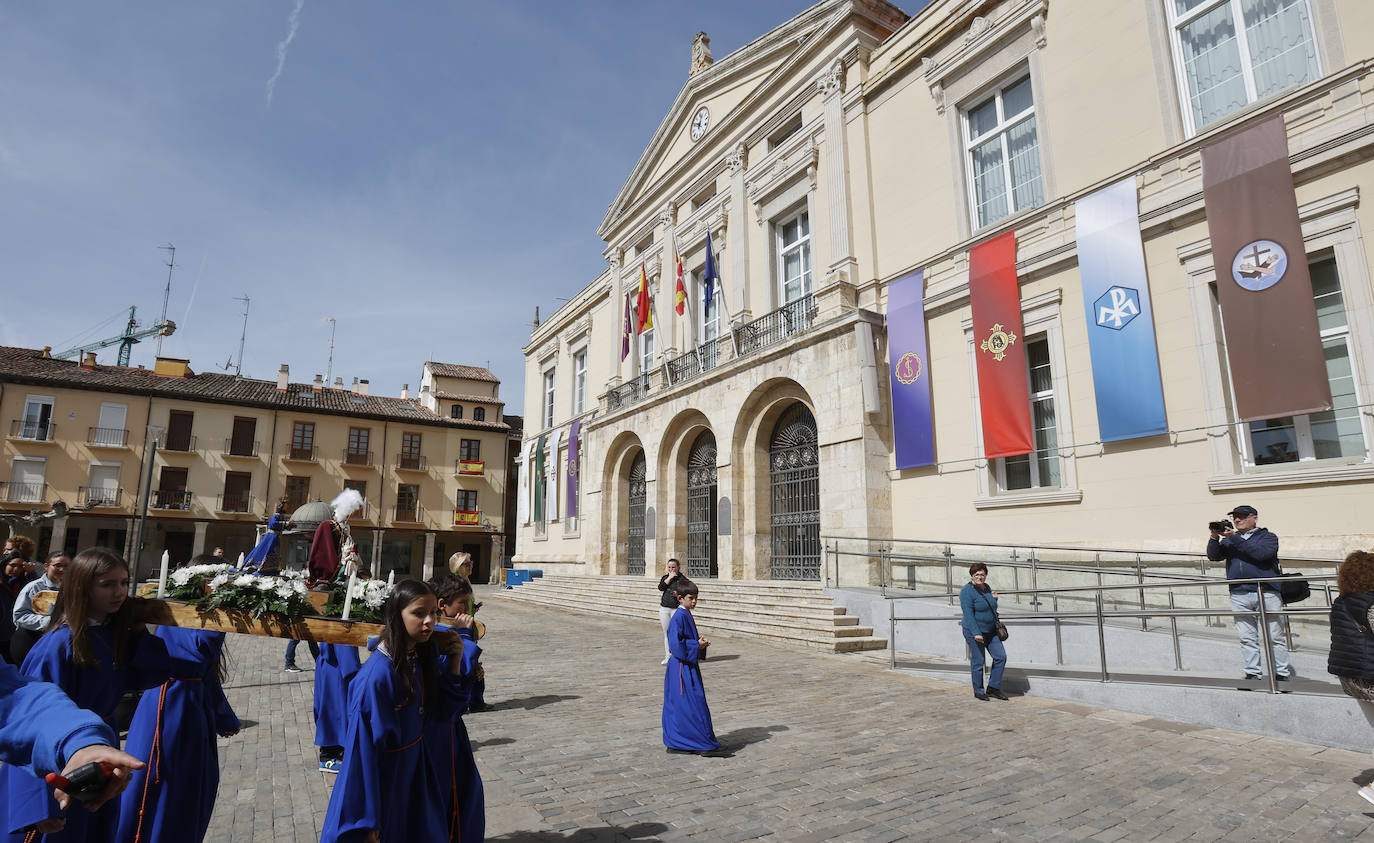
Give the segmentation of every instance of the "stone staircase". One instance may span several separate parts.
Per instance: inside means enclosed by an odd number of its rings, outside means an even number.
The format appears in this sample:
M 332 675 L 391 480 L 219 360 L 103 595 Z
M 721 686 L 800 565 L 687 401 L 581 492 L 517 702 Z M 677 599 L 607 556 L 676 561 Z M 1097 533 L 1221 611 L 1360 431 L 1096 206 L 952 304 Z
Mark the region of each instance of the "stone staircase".
M 887 639 L 873 636 L 874 628 L 859 625 L 860 619 L 834 603 L 833 598 L 824 594 L 819 584 L 799 582 L 706 580 L 697 582 L 702 594 L 694 615 L 703 635 L 746 636 L 837 653 L 886 649 Z M 568 608 L 571 601 L 577 608 L 593 613 L 658 622 L 658 580 L 632 576 L 543 576 L 513 588 L 495 590 L 494 595 L 524 602 Z

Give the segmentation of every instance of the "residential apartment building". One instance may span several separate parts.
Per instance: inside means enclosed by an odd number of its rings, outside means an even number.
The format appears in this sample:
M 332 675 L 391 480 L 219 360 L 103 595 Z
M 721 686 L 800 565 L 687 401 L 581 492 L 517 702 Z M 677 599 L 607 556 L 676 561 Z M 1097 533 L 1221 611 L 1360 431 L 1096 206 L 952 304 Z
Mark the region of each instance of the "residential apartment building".
M 821 579 L 823 536 L 1022 542 L 1200 551 L 1207 523 L 1240 502 L 1256 506 L 1287 552 L 1331 555 L 1374 540 L 1361 508 L 1374 489 L 1374 307 L 1362 190 L 1374 180 L 1374 4 L 1354 0 L 934 0 L 911 17 L 882 0 L 825 0 L 718 61 L 699 38 L 685 83 L 600 225 L 608 267 L 533 331 L 525 348 L 527 419 L 521 463 L 518 564 L 568 572 L 652 575 L 669 555 L 682 557 L 691 577 Z M 1260 419 L 1240 413 L 1221 302 L 1230 294 L 1232 255 L 1214 259 L 1202 160 L 1210 149 L 1280 117 L 1332 405 L 1329 410 Z M 1087 271 L 1078 236 L 1079 205 L 1124 184 L 1151 309 L 1136 327 L 1153 330 L 1164 427 L 1149 435 L 1117 440 L 1103 427 L 1102 400 L 1115 378 L 1095 368 L 1089 337 L 1105 323 L 1083 293 Z M 986 446 L 978 367 L 1002 342 L 1021 356 L 1028 447 L 1005 457 Z M 975 333 L 970 279 L 980 245 L 1010 242 L 1017 330 Z M 892 390 L 910 382 L 925 387 L 930 416 L 920 424 L 894 414 Z M 912 467 L 898 467 L 897 442 L 918 426 L 934 456 Z M 889 296 L 919 270 L 916 315 L 895 323 Z M 892 360 L 895 331 L 920 330 L 926 353 Z M 641 274 L 653 299 L 653 330 L 638 331 Z M 846 559 L 846 582 L 875 578 L 871 561 Z M 677 258 L 681 258 L 687 312 L 676 315 Z M 1125 290 L 1116 314 L 1138 315 L 1142 303 Z M 1254 326 L 1277 336 L 1287 330 L 1281 319 Z M 708 241 L 719 280 L 708 285 Z
M 0 485 L 0 507 L 11 512 L 50 508 L 57 500 L 88 509 L 51 520 L 37 537 L 41 550 L 107 545 L 134 557 L 138 518 L 147 511 L 138 563 L 146 573 L 166 549 L 175 564 L 219 546 L 231 560 L 252 547 L 278 500 L 286 502 L 288 514 L 312 499 L 330 500 L 346 488 L 357 489 L 366 503 L 349 522 L 361 555 L 378 570 L 420 576 L 460 549 L 473 553 L 481 576 L 503 552 L 508 439 L 497 379 L 484 368 L 425 362 L 418 398 L 370 395 L 368 380 L 326 385 L 319 374 L 311 383 L 292 383 L 285 364 L 275 382 L 192 370 L 186 360 L 159 358 L 154 369 L 97 365 L 92 354 L 81 362 L 53 359 L 33 349 L 0 348 L 0 415 L 7 427 L 3 459 L 8 479 Z M 308 551 L 309 534 L 287 538 L 288 560 L 298 563 Z

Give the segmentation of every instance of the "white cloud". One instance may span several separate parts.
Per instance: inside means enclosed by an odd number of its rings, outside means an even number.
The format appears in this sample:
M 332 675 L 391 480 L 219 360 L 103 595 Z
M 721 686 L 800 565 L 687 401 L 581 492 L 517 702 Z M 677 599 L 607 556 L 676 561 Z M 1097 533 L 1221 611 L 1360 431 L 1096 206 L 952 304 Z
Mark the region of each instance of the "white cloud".
M 274 72 L 266 83 L 267 99 L 267 108 L 271 107 L 276 84 L 284 69 L 288 49 L 295 37 L 299 28 L 300 16 L 304 6 L 305 0 L 297 0 L 288 20 L 288 32 L 286 36 L 276 47 L 277 64 Z

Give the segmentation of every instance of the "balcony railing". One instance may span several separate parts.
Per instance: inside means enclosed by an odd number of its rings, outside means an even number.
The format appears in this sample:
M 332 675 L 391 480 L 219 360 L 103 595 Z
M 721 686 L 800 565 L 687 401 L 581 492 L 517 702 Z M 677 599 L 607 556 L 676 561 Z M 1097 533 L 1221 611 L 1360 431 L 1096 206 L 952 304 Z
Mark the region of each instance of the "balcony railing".
M 255 458 L 259 456 L 260 452 L 260 441 L 244 442 L 236 442 L 232 439 L 224 439 L 223 456 L 236 457 Z
M 87 444 L 96 447 L 126 447 L 128 443 L 128 430 L 110 428 L 88 427 Z
M 457 475 L 472 476 L 480 476 L 484 474 L 484 461 L 478 460 L 468 460 L 460 459 L 456 461 L 454 473 Z
M 350 521 L 371 521 L 375 519 L 374 506 L 368 501 L 364 501 L 363 506 L 348 516 Z
M 82 486 L 78 488 L 77 505 L 88 505 L 99 507 L 117 508 L 121 506 L 124 492 L 121 488 L 93 487 Z
M 670 384 L 677 384 L 691 379 L 713 369 L 720 363 L 720 339 L 716 338 L 686 352 L 666 362 L 667 372 Z
M 395 467 L 400 470 L 421 471 L 427 471 L 427 460 L 425 456 L 412 454 L 398 454 L 395 461 Z
M 167 510 L 189 511 L 191 506 L 192 492 L 185 490 L 167 490 L 159 489 L 153 491 L 150 507 L 154 509 Z
M 392 521 L 395 523 L 422 523 L 424 520 L 424 510 L 423 506 L 417 504 L 410 507 L 397 506 L 393 508 Z
M 471 527 L 480 526 L 481 522 L 481 514 L 480 510 L 455 510 L 453 522 L 454 526 Z
M 814 296 L 809 294 L 736 329 L 736 347 L 738 356 L 743 356 L 784 341 L 810 328 L 817 312 Z
M 0 484 L 0 498 L 6 502 L 27 503 L 39 503 L 46 500 L 46 483 L 18 482 L 5 482 Z
M 40 422 L 17 419 L 12 421 L 10 432 L 10 438 L 34 441 L 53 442 L 55 437 L 56 424 L 51 422 Z
M 317 460 L 315 447 L 303 447 L 291 445 L 286 447 L 283 455 L 284 459 L 295 461 L 310 462 L 314 462 Z
M 195 435 L 190 435 L 182 438 L 165 440 L 159 443 L 158 449 L 162 451 L 181 452 L 191 452 L 196 450 L 197 442 Z
M 215 511 L 227 513 L 247 513 L 251 511 L 252 499 L 251 493 L 233 493 L 229 494 L 219 494 Z
M 361 451 L 350 449 L 345 449 L 342 453 L 342 461 L 344 465 L 365 467 L 374 465 L 374 454 L 370 451 Z
M 642 400 L 649 392 L 649 377 L 647 373 L 636 377 L 613 389 L 607 395 L 608 411 L 614 411 Z

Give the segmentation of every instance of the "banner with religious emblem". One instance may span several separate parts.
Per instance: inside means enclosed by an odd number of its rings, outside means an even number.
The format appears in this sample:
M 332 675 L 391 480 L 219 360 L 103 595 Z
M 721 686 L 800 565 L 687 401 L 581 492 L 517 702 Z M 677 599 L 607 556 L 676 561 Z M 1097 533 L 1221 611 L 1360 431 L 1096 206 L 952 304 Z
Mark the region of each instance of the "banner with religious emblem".
M 972 314 L 984 456 L 990 459 L 1026 454 L 1034 451 L 1029 395 L 1028 374 L 1020 300 L 1015 263 L 1015 233 L 1009 231 L 973 247 L 970 251 L 969 285 Z
M 1078 201 L 1075 210 L 1078 257 L 1092 366 L 1100 440 L 1117 441 L 1166 433 L 1167 429 L 1155 333 L 1139 223 L 1136 181 L 1133 175 Z
M 1202 149 L 1204 197 L 1232 384 L 1239 420 L 1246 422 L 1328 410 L 1332 403 L 1304 242 L 1301 235 L 1283 115 L 1276 115 L 1238 132 L 1229 134 Z
M 924 286 L 923 270 L 918 270 L 890 283 L 887 295 L 887 323 L 896 467 L 902 469 L 933 465 L 935 460 L 930 386 L 927 368 L 928 355 L 925 317 L 923 304 Z
M 546 481 L 546 516 L 549 521 L 559 520 L 559 465 L 558 458 L 562 443 L 563 429 L 558 428 L 553 431 L 549 448 L 549 457 L 546 467 L 548 474 Z
M 540 434 L 535 447 L 535 463 L 531 479 L 533 490 L 533 520 L 536 524 L 543 523 L 545 519 L 545 450 L 547 438 L 547 434 Z
M 567 468 L 566 472 L 567 482 L 565 512 L 566 518 L 574 518 L 578 516 L 579 507 L 578 492 L 578 477 L 580 469 L 580 433 L 581 419 L 572 422 L 569 433 L 567 453 Z

